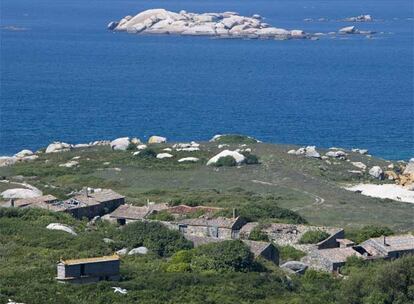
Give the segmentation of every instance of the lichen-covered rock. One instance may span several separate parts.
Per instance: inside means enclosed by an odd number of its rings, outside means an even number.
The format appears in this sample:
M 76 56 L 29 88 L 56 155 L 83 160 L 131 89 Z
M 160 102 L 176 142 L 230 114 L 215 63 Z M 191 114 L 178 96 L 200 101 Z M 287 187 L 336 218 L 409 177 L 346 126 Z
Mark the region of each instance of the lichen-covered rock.
M 167 142 L 167 138 L 159 136 L 151 136 L 148 141 L 149 144 L 156 144 L 165 143 Z
M 69 151 L 72 147 L 71 145 L 63 142 L 55 142 L 51 144 L 49 144 L 49 145 L 46 149 L 45 153 L 55 153 Z
M 365 170 L 366 170 L 367 167 L 364 163 L 360 162 L 352 162 L 352 165 L 360 169 Z
M 31 150 L 23 149 L 25 150 L 22 150 L 14 155 L 16 156 L 14 157 L 22 158 L 26 156 L 30 156 L 34 154 L 33 153 Z
M 5 199 L 21 199 L 32 198 L 42 196 L 42 192 L 36 189 L 29 189 L 17 188 L 13 188 L 15 189 L 10 189 L 3 191 L 0 195 Z
M 130 141 L 129 137 L 121 137 L 123 138 L 118 138 L 112 141 L 111 141 L 110 145 L 113 150 L 120 150 L 125 151 L 128 147 L 130 143 Z
M 11 165 L 15 164 L 18 160 L 18 158 L 16 157 L 12 157 L 2 156 L 4 157 L 0 157 L 0 167 L 10 166 Z
M 285 263 L 281 265 L 280 264 L 280 268 L 284 269 L 297 274 L 304 274 L 308 268 L 308 265 L 302 262 L 298 261 L 289 261 Z
M 207 165 L 212 165 L 216 164 L 219 159 L 223 157 L 230 156 L 234 158 L 237 164 L 240 164 L 244 162 L 245 160 L 245 156 L 240 153 L 236 151 L 224 150 L 210 159 L 207 163 Z
M 373 177 L 377 179 L 383 179 L 383 171 L 380 166 L 376 166 L 372 167 L 369 171 L 369 174 Z
M 168 153 L 160 153 L 158 154 L 157 154 L 156 158 L 159 159 L 171 158 L 174 156 Z
M 199 158 L 193 157 L 185 157 L 187 158 L 182 158 L 177 161 L 181 163 L 184 162 L 198 162 L 199 160 Z
M 55 223 L 50 223 L 46 228 L 46 229 L 53 230 L 57 230 L 66 232 L 71 234 L 75 236 L 77 236 L 77 234 L 74 230 L 73 228 L 63 224 Z
M 148 248 L 142 246 L 140 247 L 134 248 L 128 252 L 128 255 L 139 255 L 137 254 L 143 255 L 147 254 L 149 252 Z

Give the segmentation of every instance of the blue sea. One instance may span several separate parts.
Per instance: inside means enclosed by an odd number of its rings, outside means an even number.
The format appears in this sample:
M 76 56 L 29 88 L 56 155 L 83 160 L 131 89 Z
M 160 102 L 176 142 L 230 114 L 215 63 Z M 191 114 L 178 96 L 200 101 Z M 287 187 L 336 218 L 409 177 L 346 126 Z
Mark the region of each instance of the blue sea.
M 0 155 L 13 154 L 24 148 L 36 149 L 56 140 L 77 143 L 134 135 L 144 140 L 154 134 L 165 136 L 174 141 L 191 140 L 206 140 L 217 133 L 239 133 L 251 135 L 267 142 L 307 145 L 368 148 L 373 155 L 389 159 L 407 159 L 414 156 L 413 45 L 413 0 L 200 0 L 136 1 L 112 0 L 1 0 L 1 49 Z M 107 23 L 149 8 L 164 8 L 175 11 L 204 12 L 236 11 L 247 16 L 257 13 L 265 17 L 266 22 L 278 27 L 324 33 L 337 30 L 352 23 L 336 21 L 342 18 L 370 13 L 376 21 L 356 24 L 359 29 L 376 31 L 372 38 L 348 35 L 344 37 L 289 41 L 217 39 L 202 37 L 142 36 L 106 31 Z M 329 20 L 306 22 L 306 18 Z

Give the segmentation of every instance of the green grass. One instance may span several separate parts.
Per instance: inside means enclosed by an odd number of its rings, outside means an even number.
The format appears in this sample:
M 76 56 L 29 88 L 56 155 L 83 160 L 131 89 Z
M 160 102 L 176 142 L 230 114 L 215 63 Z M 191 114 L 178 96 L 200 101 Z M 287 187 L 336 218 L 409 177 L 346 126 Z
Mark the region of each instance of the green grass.
M 114 189 L 127 196 L 127 200 L 133 204 L 142 205 L 149 199 L 156 202 L 178 201 L 193 205 L 211 205 L 229 208 L 259 204 L 262 200 L 256 202 L 245 199 L 245 194 L 237 193 L 234 189 L 252 193 L 251 197 L 275 197 L 273 203 L 280 207 L 296 211 L 311 224 L 358 228 L 368 225 L 385 225 L 396 231 L 407 231 L 414 230 L 414 223 L 412 219 L 414 212 L 414 204 L 405 203 L 368 197 L 341 189 L 344 184 L 363 182 L 377 182 L 367 175 L 357 176 L 347 171 L 356 169 L 350 162 L 332 159 L 330 165 L 324 161 L 286 154 L 293 146 L 262 144 L 247 144 L 260 159 L 260 165 L 215 168 L 204 166 L 208 159 L 220 151 L 217 147 L 218 143 L 202 143 L 200 152 L 171 152 L 175 157 L 171 159 L 144 159 L 133 156 L 131 152 L 113 151 L 108 147 L 97 147 L 53 154 L 42 155 L 35 162 L 21 163 L 11 167 L 0 168 L 0 175 L 9 178 L 18 175 L 24 175 L 24 179 L 46 193 L 50 193 L 62 198 L 72 191 L 80 189 L 85 186 Z M 350 152 L 349 157 L 352 161 L 361 161 L 369 166 L 380 165 L 384 168 L 389 164 L 383 160 Z M 76 156 L 80 156 L 80 166 L 76 168 L 63 168 L 58 166 Z M 192 156 L 202 159 L 199 163 L 178 163 L 178 158 Z M 151 145 L 157 153 L 172 144 Z M 237 143 L 231 143 L 229 149 L 237 149 L 241 145 Z

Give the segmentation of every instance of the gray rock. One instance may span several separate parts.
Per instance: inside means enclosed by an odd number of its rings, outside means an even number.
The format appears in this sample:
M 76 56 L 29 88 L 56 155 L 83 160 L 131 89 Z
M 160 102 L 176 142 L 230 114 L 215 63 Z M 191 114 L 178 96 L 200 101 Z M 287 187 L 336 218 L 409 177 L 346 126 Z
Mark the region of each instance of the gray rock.
M 128 147 L 130 143 L 130 141 L 129 137 L 121 137 L 123 138 L 118 138 L 112 141 L 111 141 L 110 145 L 113 150 L 126 150 Z
M 0 167 L 4 167 L 9 166 L 15 164 L 18 160 L 18 158 L 16 157 L 12 157 L 2 156 L 4 157 L 0 157 Z
M 414 158 L 411 158 L 404 171 L 403 170 L 403 174 L 414 174 Z
M 279 267 L 297 274 L 304 274 L 308 268 L 308 265 L 302 262 L 298 261 L 288 261 Z
M 123 256 L 128 254 L 128 249 L 126 248 L 122 248 L 124 249 L 121 249 L 117 251 L 116 252 L 117 255 L 122 256 Z
M 63 142 L 55 142 L 51 144 L 49 144 L 49 145 L 46 149 L 45 153 L 55 153 L 69 151 L 72 147 L 71 145 Z
M 383 171 L 380 166 L 376 166 L 372 167 L 369 171 L 369 174 L 373 177 L 379 179 L 383 179 L 384 175 Z
M 25 150 L 22 150 L 13 156 L 20 158 L 22 158 L 26 156 L 30 156 L 34 154 L 33 153 L 31 150 L 23 149 Z
M 50 223 L 46 228 L 46 229 L 53 230 L 58 230 L 66 232 L 71 234 L 75 236 L 77 235 L 77 234 L 72 227 L 63 224 L 55 223 Z
M 339 31 L 339 33 L 344 34 L 353 34 L 357 32 L 356 28 L 354 27 L 356 26 L 350 26 L 342 28 Z
M 107 26 L 108 31 L 109 30 L 113 30 L 117 27 L 119 23 L 114 21 L 110 22 Z
M 42 196 L 42 192 L 38 190 L 33 189 L 13 188 L 15 189 L 10 189 L 3 191 L 0 195 L 1 196 L 5 199 L 21 199 L 32 198 Z
M 140 247 L 135 248 L 128 252 L 128 255 L 137 255 L 139 254 L 144 255 L 148 253 L 149 252 L 148 248 L 142 246 Z
M 314 146 L 308 146 L 304 149 L 306 150 L 305 152 L 305 156 L 311 158 L 320 158 L 320 154 L 316 151 L 316 147 Z

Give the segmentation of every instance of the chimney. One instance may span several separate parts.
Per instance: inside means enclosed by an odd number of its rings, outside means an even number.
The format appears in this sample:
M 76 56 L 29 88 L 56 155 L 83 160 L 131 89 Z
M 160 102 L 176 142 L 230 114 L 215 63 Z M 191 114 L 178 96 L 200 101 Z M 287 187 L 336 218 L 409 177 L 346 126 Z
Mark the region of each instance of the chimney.
M 383 239 L 383 244 L 386 245 L 387 245 L 386 242 L 386 237 L 384 234 Z
M 11 198 L 10 201 L 10 207 L 15 207 L 15 203 L 13 198 Z
M 88 189 L 86 186 L 84 189 L 84 194 L 87 198 L 88 196 Z
M 236 208 L 233 208 L 233 219 L 237 218 L 236 217 Z

